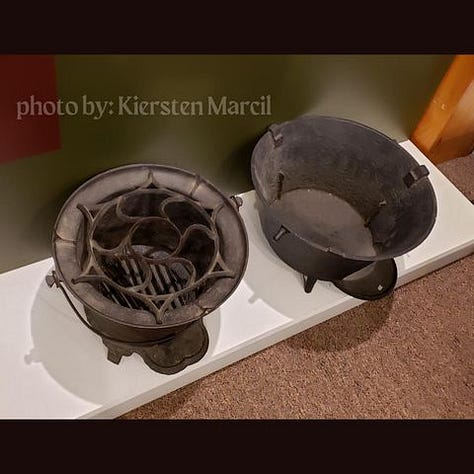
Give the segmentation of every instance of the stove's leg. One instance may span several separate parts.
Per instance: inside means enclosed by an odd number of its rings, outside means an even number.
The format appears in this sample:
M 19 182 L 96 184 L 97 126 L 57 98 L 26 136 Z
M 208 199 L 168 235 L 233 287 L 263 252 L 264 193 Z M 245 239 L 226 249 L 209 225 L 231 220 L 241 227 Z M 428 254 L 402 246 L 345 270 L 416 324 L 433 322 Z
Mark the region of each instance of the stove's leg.
M 120 352 L 109 348 L 107 352 L 107 359 L 111 362 L 115 364 L 119 364 L 123 355 L 124 354 Z
M 107 359 L 111 362 L 115 364 L 119 364 L 121 360 L 124 355 L 126 357 L 132 355 L 133 351 L 128 347 L 123 344 L 118 343 L 114 342 L 104 337 L 103 336 L 102 340 L 107 349 Z
M 304 279 L 304 291 L 307 293 L 311 293 L 312 290 L 316 282 L 317 282 L 317 278 L 313 276 L 306 276 L 305 274 Z

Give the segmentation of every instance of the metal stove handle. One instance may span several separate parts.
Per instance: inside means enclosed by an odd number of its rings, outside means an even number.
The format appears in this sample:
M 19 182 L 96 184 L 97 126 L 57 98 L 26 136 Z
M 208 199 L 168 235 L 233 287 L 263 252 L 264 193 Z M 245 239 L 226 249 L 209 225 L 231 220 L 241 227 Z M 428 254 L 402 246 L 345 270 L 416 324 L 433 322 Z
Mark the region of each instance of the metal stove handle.
M 101 338 L 105 338 L 113 342 L 125 344 L 131 344 L 131 341 L 127 341 L 114 338 L 102 333 L 89 324 L 86 320 L 80 313 L 76 307 L 67 293 L 60 280 L 56 272 L 53 269 L 51 275 L 47 275 L 45 279 L 46 283 L 50 288 L 54 285 L 60 289 L 68 303 L 71 308 L 82 323 L 90 330 Z M 145 346 L 154 345 L 160 343 L 165 342 L 172 339 L 174 335 L 170 335 L 152 343 L 140 342 L 133 342 L 133 344 L 138 346 L 141 345 Z

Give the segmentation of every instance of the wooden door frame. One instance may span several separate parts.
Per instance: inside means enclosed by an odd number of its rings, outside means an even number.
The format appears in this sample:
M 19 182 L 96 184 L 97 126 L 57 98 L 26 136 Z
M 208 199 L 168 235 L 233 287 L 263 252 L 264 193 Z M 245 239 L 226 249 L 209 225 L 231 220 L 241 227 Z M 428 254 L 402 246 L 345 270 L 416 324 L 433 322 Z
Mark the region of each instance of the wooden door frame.
M 454 59 L 440 83 L 421 119 L 410 138 L 431 161 L 438 163 L 461 156 L 467 155 L 473 151 L 474 147 L 474 55 L 457 55 Z

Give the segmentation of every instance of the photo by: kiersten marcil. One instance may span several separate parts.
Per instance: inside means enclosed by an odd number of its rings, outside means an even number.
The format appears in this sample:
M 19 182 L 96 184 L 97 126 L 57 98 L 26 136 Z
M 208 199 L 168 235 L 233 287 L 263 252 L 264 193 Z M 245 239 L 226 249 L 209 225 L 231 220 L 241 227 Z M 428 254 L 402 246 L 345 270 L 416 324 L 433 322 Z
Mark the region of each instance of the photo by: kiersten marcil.
M 226 96 L 209 96 L 204 100 L 183 100 L 179 99 L 153 100 L 146 100 L 136 95 L 118 96 L 113 100 L 93 100 L 85 94 L 78 100 L 69 100 L 59 99 L 55 101 L 40 101 L 32 94 L 28 99 L 17 102 L 17 120 L 21 120 L 26 116 L 40 116 L 63 115 L 70 116 L 81 115 L 97 120 L 113 115 L 124 116 L 206 116 L 270 116 L 272 112 L 272 98 L 270 94 L 260 96 L 256 98 L 240 100 Z

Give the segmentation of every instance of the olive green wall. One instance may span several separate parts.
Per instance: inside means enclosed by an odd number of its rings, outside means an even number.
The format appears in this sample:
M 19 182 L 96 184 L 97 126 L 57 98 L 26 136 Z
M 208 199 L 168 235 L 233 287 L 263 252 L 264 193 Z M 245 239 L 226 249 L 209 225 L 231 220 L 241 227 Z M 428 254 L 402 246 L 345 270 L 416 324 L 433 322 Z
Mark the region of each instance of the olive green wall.
M 204 100 L 209 96 L 251 100 L 267 94 L 271 94 L 272 116 L 151 116 L 139 117 L 108 115 L 97 121 L 82 115 L 61 117 L 62 150 L 0 165 L 0 272 L 50 256 L 50 236 L 55 217 L 66 197 L 84 180 L 105 169 L 132 162 L 152 162 L 176 165 L 200 173 L 229 193 L 246 191 L 251 188 L 249 165 L 250 154 L 256 139 L 270 123 L 287 120 L 305 113 L 316 113 L 351 118 L 376 128 L 398 140 L 406 139 L 412 131 L 451 60 L 451 56 L 427 55 L 382 56 L 370 55 L 262 56 L 258 55 L 240 56 L 58 56 L 56 60 L 59 95 L 61 99 L 81 101 L 84 93 L 92 100 L 116 100 L 117 96 L 136 95 L 145 100 Z

